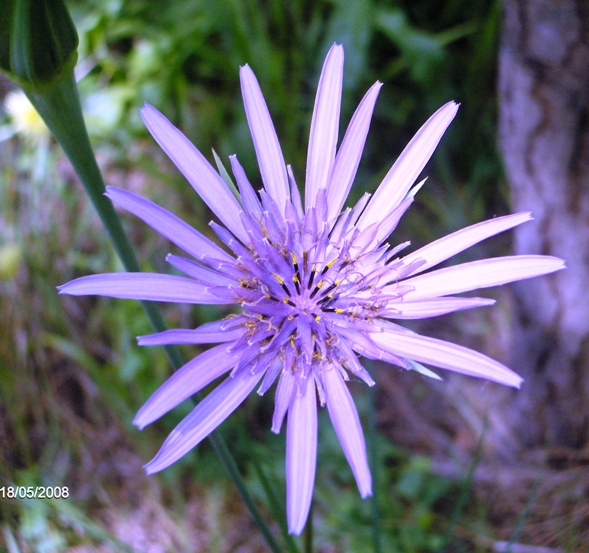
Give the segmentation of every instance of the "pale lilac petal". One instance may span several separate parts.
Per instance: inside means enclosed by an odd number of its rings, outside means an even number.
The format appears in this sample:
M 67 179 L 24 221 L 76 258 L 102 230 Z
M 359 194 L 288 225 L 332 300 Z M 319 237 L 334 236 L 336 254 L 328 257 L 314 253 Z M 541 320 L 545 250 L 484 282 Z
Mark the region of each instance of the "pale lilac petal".
M 182 132 L 178 129 L 163 115 L 151 105 L 145 104 L 141 110 L 141 116 L 150 133 L 182 173 L 203 200 L 230 231 L 242 240 L 246 238 L 239 216 L 241 208 L 235 197 L 222 178 L 193 144 L 186 137 Z
M 273 416 L 271 431 L 277 434 L 279 433 L 286 413 L 291 403 L 294 389 L 295 389 L 295 378 L 291 370 L 284 370 L 280 377 L 275 396 L 275 408 Z
M 96 295 L 116 298 L 168 302 L 227 304 L 236 303 L 234 292 L 226 288 L 205 286 L 191 279 L 177 276 L 153 273 L 106 273 L 81 277 L 58 287 L 59 293 L 78 296 L 89 295 Z
M 201 328 L 195 329 L 174 329 L 137 337 L 138 345 L 143 346 L 161 346 L 173 344 L 199 344 L 220 343 L 232 341 L 239 339 L 245 332 L 244 328 L 237 328 L 226 330 L 211 330 L 207 331 Z
M 485 259 L 462 264 L 434 271 L 404 280 L 403 284 L 415 288 L 403 296 L 409 301 L 447 295 L 455 294 L 482 288 L 502 285 L 507 283 L 551 273 L 565 268 L 564 262 L 560 259 L 548 256 L 526 255 Z M 389 285 L 382 290 L 386 293 L 393 290 L 396 285 Z
M 222 344 L 206 351 L 194 358 L 179 369 L 159 387 L 138 412 L 133 422 L 137 426 L 142 429 L 197 392 L 214 380 L 235 366 L 242 353 L 231 353 L 227 344 Z
M 230 161 L 234 175 L 238 184 L 241 197 L 246 213 L 251 215 L 260 216 L 263 210 L 261 204 L 242 167 L 237 158 L 238 157 L 234 155 L 230 157 Z
M 505 385 L 519 388 L 523 381 L 521 377 L 500 363 L 480 353 L 462 346 L 425 336 L 409 333 L 384 330 L 379 333 L 371 333 L 370 337 L 376 345 L 382 349 L 395 355 L 474 377 L 483 378 Z
M 458 106 L 455 102 L 449 102 L 432 115 L 411 140 L 389 171 L 378 188 L 359 220 L 357 225 L 362 229 L 382 220 L 402 201 L 430 158 L 444 133 L 456 114 Z
M 360 495 L 364 498 L 372 494 L 372 481 L 366 453 L 364 437 L 359 417 L 352 398 L 346 384 L 337 368 L 331 367 L 323 371 L 323 385 L 325 390 L 327 407 L 334 429 L 356 480 Z
M 337 145 L 343 76 L 344 53 L 341 45 L 334 44 L 327 55 L 319 81 L 312 118 L 308 148 L 305 189 L 305 206 L 309 208 L 315 205 L 315 199 L 319 189 L 327 187 L 328 178 L 334 162 Z
M 366 140 L 374 108 L 382 83 L 377 82 L 367 92 L 353 115 L 336 156 L 333 168 L 328 183 L 327 189 L 328 215 L 327 219 L 330 220 L 339 214 L 347 198 L 354 179 L 356 175 Z
M 515 227 L 532 219 L 530 212 L 525 212 L 496 218 L 475 224 L 460 230 L 435 241 L 406 256 L 402 260 L 406 265 L 418 260 L 424 260 L 423 264 L 416 265 L 416 269 L 408 273 L 412 275 L 420 273 L 442 262 L 476 244 L 490 237 Z
M 248 123 L 252 137 L 263 182 L 266 190 L 271 196 L 283 213 L 286 202 L 289 198 L 287 173 L 284 158 L 272 120 L 262 93 L 255 75 L 247 64 L 240 68 L 241 89 Z
M 286 468 L 287 516 L 289 533 L 299 535 L 305 526 L 311 504 L 315 477 L 317 448 L 317 403 L 314 378 L 310 378 L 306 383 L 303 390 L 295 392 L 288 414 L 287 423 Z
M 219 271 L 211 269 L 189 259 L 171 254 L 165 258 L 172 266 L 202 284 L 213 286 L 239 287 L 239 281 L 232 277 Z
M 194 228 L 170 212 L 148 200 L 130 192 L 111 186 L 107 186 L 105 195 L 118 206 L 123 208 L 141 219 L 149 225 L 160 234 L 181 248 L 186 252 L 198 259 L 207 261 L 216 260 L 235 265 L 235 260 L 228 254 Z
M 243 401 L 250 394 L 261 378 L 264 372 L 259 372 L 253 375 L 248 371 L 242 371 L 233 376 L 229 377 L 196 406 L 171 433 L 154 459 L 144 467 L 149 475 L 164 469 L 176 461 L 199 443 L 221 424 Z
M 443 315 L 461 310 L 493 305 L 495 300 L 485 298 L 439 297 L 422 300 L 411 301 L 403 299 L 403 301 L 395 302 L 390 302 L 386 308 L 382 309 L 379 313 L 381 316 L 396 319 L 417 319 L 433 317 Z
M 290 185 L 291 195 L 292 207 L 297 216 L 297 220 L 302 220 L 304 213 L 299 189 L 295 179 L 293 171 L 291 165 L 287 165 L 287 171 Z

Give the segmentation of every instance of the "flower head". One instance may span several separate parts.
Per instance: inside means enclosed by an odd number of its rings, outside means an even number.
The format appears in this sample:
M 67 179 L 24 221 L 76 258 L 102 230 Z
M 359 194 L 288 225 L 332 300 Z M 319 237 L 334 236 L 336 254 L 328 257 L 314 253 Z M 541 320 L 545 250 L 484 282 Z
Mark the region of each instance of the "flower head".
M 354 114 L 338 150 L 337 145 L 343 70 L 343 48 L 335 44 L 328 53 L 320 78 L 311 125 L 303 204 L 291 168 L 285 164 L 276 133 L 256 78 L 248 65 L 241 68 L 240 76 L 245 107 L 264 186 L 257 194 L 234 155 L 229 159 L 239 190 L 238 198 L 197 149 L 158 110 L 146 105 L 141 114 L 150 132 L 222 223 L 210 223 L 225 250 L 171 213 L 131 192 L 109 187 L 106 194 L 116 204 L 135 214 L 194 258 L 168 255 L 169 264 L 187 276 L 141 273 L 121 273 L 85 276 L 60 287 L 60 293 L 191 303 L 237 304 L 235 315 L 192 329 L 175 329 L 138 338 L 141 345 L 192 344 L 218 344 L 191 360 L 164 383 L 138 412 L 134 422 L 141 429 L 222 375 L 229 375 L 174 429 L 146 470 L 151 474 L 169 466 L 205 438 L 259 385 L 258 394 L 263 394 L 277 381 L 272 430 L 278 433 L 288 412 L 286 458 L 288 523 L 290 532 L 300 534 L 307 518 L 314 482 L 317 445 L 317 403 L 326 407 L 363 498 L 371 494 L 371 479 L 359 417 L 345 382 L 352 378 L 375 384 L 357 356 L 381 360 L 405 369 L 432 374 L 423 363 L 519 388 L 523 379 L 503 365 L 470 349 L 409 331 L 393 321 L 431 317 L 495 303 L 488 299 L 455 294 L 553 272 L 564 267 L 562 260 L 541 256 L 522 256 L 488 259 L 431 271 L 433 267 L 478 242 L 531 219 L 529 212 L 500 217 L 463 229 L 404 256 L 400 253 L 408 244 L 390 247 L 385 241 L 412 202 L 417 187 L 411 189 L 459 107 L 453 101 L 443 106 L 423 125 L 390 170 L 371 199 L 367 193 L 355 206 L 342 209 L 358 168 L 380 83 L 371 86 Z

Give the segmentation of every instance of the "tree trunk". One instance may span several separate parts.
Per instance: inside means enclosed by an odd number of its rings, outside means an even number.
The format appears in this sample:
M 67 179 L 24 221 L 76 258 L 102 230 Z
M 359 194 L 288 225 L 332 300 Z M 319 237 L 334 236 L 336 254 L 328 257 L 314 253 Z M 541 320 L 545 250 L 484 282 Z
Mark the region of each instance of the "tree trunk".
M 568 268 L 554 275 L 535 279 L 514 285 L 515 302 L 510 365 L 526 379 L 521 391 L 514 395 L 504 414 L 523 449 L 546 445 L 580 448 L 589 438 L 589 0 L 505 0 L 499 72 L 500 111 L 500 145 L 510 188 L 512 211 L 531 211 L 536 220 L 519 228 L 515 238 L 515 254 L 552 254 L 565 259 Z

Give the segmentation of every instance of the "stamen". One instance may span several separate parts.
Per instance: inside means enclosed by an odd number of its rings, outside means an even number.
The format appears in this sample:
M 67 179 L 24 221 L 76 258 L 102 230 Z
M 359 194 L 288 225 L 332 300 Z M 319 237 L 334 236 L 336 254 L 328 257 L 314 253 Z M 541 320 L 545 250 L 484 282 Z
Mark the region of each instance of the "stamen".
M 310 296 L 311 299 L 313 299 L 317 293 L 318 293 L 322 286 L 324 281 L 322 280 L 320 280 L 313 291 Z
M 290 252 L 295 273 L 292 278 L 292 279 L 295 284 L 296 290 L 297 290 L 297 294 L 300 294 L 300 285 L 301 277 L 297 260 L 295 253 L 291 250 Z
M 284 279 L 277 274 L 276 273 L 272 273 L 272 276 L 274 276 L 285 292 L 290 298 L 292 296 L 290 292 L 285 283 Z
M 310 274 L 307 286 L 307 289 L 310 289 L 313 283 L 316 272 L 316 264 L 313 264 Z
M 339 308 L 323 308 L 322 310 L 325 312 L 333 312 L 338 314 L 342 314 L 346 312 L 343 309 Z
M 326 264 L 321 273 L 321 276 L 325 275 L 325 274 L 337 260 L 339 258 L 334 258 L 334 259 Z
M 333 290 L 343 281 L 340 280 L 336 281 L 332 284 L 325 290 L 324 294 L 326 294 L 326 298 L 323 299 L 330 299 L 332 298 L 334 294 Z
M 295 284 L 295 287 L 298 295 L 301 291 L 300 288 L 299 281 L 299 277 L 296 273 L 295 275 L 293 275 L 292 279 Z

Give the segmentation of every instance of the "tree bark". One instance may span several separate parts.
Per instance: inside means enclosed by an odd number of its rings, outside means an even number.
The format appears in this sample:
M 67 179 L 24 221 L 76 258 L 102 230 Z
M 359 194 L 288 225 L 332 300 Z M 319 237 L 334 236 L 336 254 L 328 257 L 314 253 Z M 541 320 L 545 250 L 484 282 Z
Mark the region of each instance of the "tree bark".
M 589 435 L 589 0 L 505 0 L 499 64 L 499 87 L 500 101 L 499 140 L 511 193 L 512 211 L 531 211 L 536 220 L 519 229 L 515 236 L 515 254 L 544 254 L 562 257 L 567 263 L 567 269 L 553 275 L 524 282 L 514 286 L 515 302 L 510 365 L 526 379 L 521 391 L 514 395 L 505 414 L 522 448 L 531 448 L 545 445 L 579 447 L 587 443 Z

